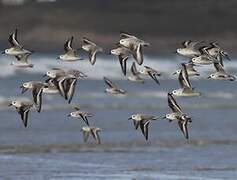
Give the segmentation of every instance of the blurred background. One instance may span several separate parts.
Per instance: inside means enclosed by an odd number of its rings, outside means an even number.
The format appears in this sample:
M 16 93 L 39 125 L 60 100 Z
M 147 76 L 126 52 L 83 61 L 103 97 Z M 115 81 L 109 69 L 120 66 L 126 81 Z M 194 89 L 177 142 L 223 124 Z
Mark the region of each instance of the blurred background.
M 195 67 L 201 75 L 197 77 L 190 77 L 191 84 L 203 96 L 194 98 L 176 98 L 183 111 L 192 117 L 192 122 L 188 126 L 190 140 L 185 140 L 176 122 L 170 123 L 166 120 L 160 120 L 150 123 L 149 134 L 149 142 L 145 140 L 139 129 L 135 130 L 132 122 L 127 120 L 132 114 L 139 113 L 162 116 L 170 111 L 167 101 L 167 93 L 180 87 L 177 76 L 173 75 L 182 62 L 188 62 L 189 59 L 174 53 L 184 40 L 205 40 L 205 45 L 212 41 L 217 41 L 222 48 L 229 53 L 231 61 L 224 61 L 224 69 L 233 76 L 237 76 L 237 39 L 237 25 L 236 21 L 237 13 L 237 1 L 231 0 L 85 0 L 0 0 L 0 51 L 9 48 L 8 37 L 17 27 L 18 31 L 18 40 L 27 49 L 36 51 L 29 57 L 29 63 L 35 64 L 33 68 L 20 69 L 10 65 L 15 57 L 0 54 L 0 180 L 9 180 L 13 179 L 22 180 L 73 180 L 83 179 L 99 180 L 103 179 L 114 180 L 155 180 L 159 179 L 166 180 L 219 180 L 224 179 L 229 180 L 236 179 L 237 173 L 237 123 L 236 119 L 237 99 L 236 82 L 207 80 L 208 75 L 215 70 L 213 65 Z M 24 128 L 19 115 L 14 109 L 7 106 L 11 100 L 20 99 L 32 101 L 32 92 L 21 95 L 19 86 L 24 82 L 31 81 L 44 81 L 43 75 L 52 67 L 79 69 L 89 77 L 78 81 L 75 94 L 72 103 L 68 104 L 60 95 L 43 95 L 42 113 L 38 113 L 33 110 L 29 113 L 28 128 Z M 120 39 L 120 31 L 124 31 L 135 35 L 152 45 L 144 48 L 144 64 L 136 67 L 140 70 L 146 65 L 151 67 L 162 73 L 159 86 L 149 78 L 145 78 L 145 84 L 130 82 L 126 79 L 131 73 L 130 68 L 133 59 L 129 58 L 127 68 L 127 77 L 123 75 L 118 61 L 116 57 L 108 53 Z M 63 52 L 63 45 L 70 36 L 74 36 L 73 47 L 80 48 L 82 44 L 81 40 L 84 36 L 94 41 L 105 49 L 107 53 L 98 53 L 95 65 L 91 65 L 85 52 L 78 50 L 84 60 L 71 63 L 63 62 L 56 59 Z M 84 110 L 95 115 L 89 119 L 91 124 L 101 128 L 101 145 L 96 145 L 91 136 L 88 143 L 84 143 L 80 129 L 84 126 L 82 120 L 66 117 L 70 112 L 74 111 L 73 107 L 78 105 Z M 103 76 L 108 77 L 121 88 L 127 91 L 126 96 L 110 96 L 104 92 L 105 88 Z
M 30 46 L 36 50 L 48 51 L 56 49 L 71 35 L 75 36 L 77 42 L 84 36 L 88 36 L 102 45 L 109 48 L 119 40 L 119 32 L 124 31 L 138 36 L 153 44 L 147 51 L 154 53 L 168 54 L 174 51 L 181 41 L 188 39 L 196 40 L 217 41 L 222 46 L 229 50 L 231 54 L 236 54 L 234 50 L 237 49 L 237 44 L 234 40 L 237 36 L 237 27 L 236 23 L 237 11 L 237 2 L 233 0 L 226 1 L 218 0 L 151 0 L 147 1 L 143 0 L 131 0 L 127 1 L 115 0 L 89 0 L 85 1 L 81 0 L 1 0 L 0 9 L 0 42 L 1 46 L 7 45 L 7 37 L 15 28 L 19 28 L 19 38 L 25 45 Z

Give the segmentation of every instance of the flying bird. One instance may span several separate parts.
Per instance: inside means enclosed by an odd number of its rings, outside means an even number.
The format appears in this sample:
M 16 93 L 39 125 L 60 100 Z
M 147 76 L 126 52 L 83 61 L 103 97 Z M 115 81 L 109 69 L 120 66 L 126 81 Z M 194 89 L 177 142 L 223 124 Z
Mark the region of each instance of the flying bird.
M 82 49 L 88 52 L 89 54 L 89 60 L 92 65 L 94 65 L 96 61 L 96 54 L 99 52 L 103 52 L 103 51 L 102 47 L 99 46 L 95 43 L 88 39 L 89 38 L 84 37 L 83 40 L 84 46 L 83 44 Z
M 125 90 L 121 89 L 110 80 L 108 78 L 104 77 L 105 85 L 106 83 L 107 87 L 105 90 L 107 93 L 112 94 L 118 95 L 119 94 L 124 94 L 127 92 Z
M 72 45 L 74 37 L 73 36 L 69 39 L 68 39 L 64 45 L 64 49 L 65 53 L 61 55 L 60 55 L 56 58 L 66 62 L 72 62 L 80 60 L 84 60 L 80 57 L 79 56 L 76 49 L 73 48 Z
M 165 118 L 169 120 L 169 122 L 176 121 L 177 121 L 178 124 L 181 131 L 186 139 L 189 139 L 187 124 L 192 122 L 191 117 L 190 117 L 186 114 L 182 112 L 180 107 L 171 93 L 168 93 L 168 105 L 172 111 L 172 112 L 167 114 L 162 118 L 166 119 Z
M 101 142 L 100 138 L 99 133 L 101 130 L 100 128 L 96 127 L 85 126 L 83 127 L 82 127 L 81 131 L 83 132 L 83 136 L 84 142 L 87 142 L 90 134 L 91 134 L 93 138 L 96 142 L 98 144 L 102 143 Z
M 18 100 L 14 101 L 12 101 L 9 105 L 9 106 L 13 106 L 15 107 L 17 112 L 19 113 L 17 114 L 20 114 L 22 122 L 23 122 L 24 127 L 27 127 L 28 123 L 28 115 L 30 110 L 33 106 L 33 104 L 31 103 Z
M 32 52 L 28 50 L 24 49 L 25 48 L 21 45 L 20 44 L 17 39 L 17 35 L 18 31 L 16 28 L 15 31 L 12 33 L 10 35 L 8 40 L 11 46 L 10 48 L 3 50 L 5 51 L 1 53 L 4 54 L 6 54 L 15 56 L 27 54 L 31 54 Z
M 172 94 L 176 96 L 184 96 L 188 97 L 199 96 L 202 94 L 198 92 L 195 92 L 193 87 L 192 87 L 190 82 L 189 79 L 187 71 L 186 66 L 183 62 L 182 64 L 181 63 L 182 67 L 182 68 L 180 73 L 178 77 L 179 85 L 180 83 L 181 88 L 177 89 L 172 91 Z

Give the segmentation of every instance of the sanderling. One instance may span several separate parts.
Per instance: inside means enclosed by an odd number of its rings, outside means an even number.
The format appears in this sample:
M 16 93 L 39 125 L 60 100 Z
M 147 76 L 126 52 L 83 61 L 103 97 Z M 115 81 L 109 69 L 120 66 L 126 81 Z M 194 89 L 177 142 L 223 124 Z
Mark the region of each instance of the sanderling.
M 17 101 L 13 101 L 8 105 L 10 106 L 14 106 L 16 109 L 18 113 L 19 114 L 20 114 L 22 122 L 23 122 L 25 128 L 26 126 L 27 128 L 28 116 L 30 110 L 33 106 L 33 104 L 29 102 L 19 101 L 21 100 L 15 100 Z
M 2 52 L 2 54 L 14 55 L 14 56 L 26 54 L 27 52 L 27 54 L 31 54 L 32 52 L 28 50 L 24 49 L 22 45 L 20 45 L 17 39 L 17 32 L 18 32 L 16 28 L 15 31 L 11 34 L 10 35 L 8 40 L 11 46 L 10 48 L 4 50 L 6 51 Z
M 123 73 L 126 77 L 126 62 L 127 60 L 130 56 L 130 50 L 127 48 L 123 46 L 119 45 L 117 45 L 118 47 L 114 49 L 111 50 L 111 54 L 112 54 L 118 57 L 119 62 Z
M 90 117 L 95 116 L 93 114 L 88 112 L 82 111 L 81 111 L 79 107 L 77 107 L 73 108 L 77 111 L 72 112 L 68 115 L 69 117 L 80 118 L 86 123 L 86 125 L 90 126 L 89 125 L 89 122 L 87 117 Z
M 101 129 L 97 127 L 85 126 L 84 127 L 83 126 L 81 130 L 83 133 L 83 138 L 84 142 L 87 142 L 90 132 L 91 133 L 93 138 L 96 142 L 98 144 L 100 144 L 101 143 L 99 133 L 101 130 Z
M 104 90 L 108 93 L 111 94 L 124 94 L 127 92 L 125 90 L 121 89 L 115 85 L 112 81 L 105 77 L 104 78 L 105 83 L 108 87 Z
M 129 49 L 131 52 L 136 62 L 140 65 L 143 63 L 143 56 L 142 47 L 145 46 L 149 46 L 150 44 L 140 39 L 135 36 L 122 32 L 120 35 L 122 39 L 119 42 L 121 45 Z
M 32 54 L 28 53 L 24 53 L 26 54 L 17 55 L 14 57 L 18 60 L 15 62 L 16 61 L 11 62 L 11 66 L 12 65 L 16 67 L 23 68 L 25 68 L 30 67 L 28 68 L 33 68 L 34 65 L 33 64 L 29 64 L 28 61 L 28 57 Z
M 181 63 L 182 67 L 182 68 L 180 73 L 178 77 L 179 83 L 181 87 L 180 89 L 173 90 L 172 93 L 173 95 L 180 96 L 185 96 L 190 97 L 195 96 L 199 96 L 202 94 L 198 92 L 194 92 L 194 87 L 193 89 L 190 83 L 187 71 L 186 66 L 183 62 L 182 65 Z
M 55 78 L 63 76 L 68 76 L 78 79 L 87 77 L 88 76 L 81 71 L 76 69 L 68 69 L 54 68 L 50 69 L 52 70 L 47 71 L 45 75 L 43 76 L 48 76 L 50 78 Z
M 67 76 L 62 76 L 58 78 L 57 77 L 58 84 L 56 84 L 61 96 L 65 98 L 65 99 L 68 100 L 69 105 L 70 104 L 74 94 L 77 81 L 77 79 L 73 77 Z
M 154 69 L 150 67 L 146 66 L 144 66 L 144 69 L 140 71 L 141 74 L 148 75 L 158 84 L 160 84 L 157 78 L 157 76 L 161 76 L 161 73 L 160 73 Z
M 191 61 L 185 64 L 189 78 L 191 76 L 200 76 L 200 74 L 195 68 L 194 70 L 194 66 L 197 66 Z M 179 75 L 181 71 L 181 69 L 176 70 L 173 74 L 174 75 L 178 74 Z
M 174 98 L 171 93 L 168 93 L 168 105 L 172 111 L 172 113 L 169 113 L 165 115 L 166 116 L 162 118 L 166 119 L 165 118 L 169 120 L 169 122 L 176 121 L 177 121 L 180 128 L 180 129 L 184 135 L 187 140 L 189 138 L 188 134 L 188 130 L 187 128 L 188 122 L 192 122 L 191 117 L 182 112 L 180 106 L 179 106 Z
M 215 42 L 211 42 L 210 44 L 211 46 L 207 49 L 210 55 L 215 56 L 213 57 L 220 55 L 228 60 L 230 60 L 229 54 L 218 45 L 219 44 Z
M 196 48 L 197 45 L 203 42 L 204 41 L 195 41 L 187 40 L 189 41 L 184 41 L 183 44 L 182 42 L 183 48 L 178 48 L 176 52 L 181 55 L 182 55 L 186 57 L 193 57 L 201 55 L 200 51 Z
M 103 52 L 103 49 L 99 46 L 87 38 L 85 37 L 83 38 L 84 46 L 83 44 L 82 49 L 88 52 L 89 54 L 89 59 L 91 64 L 94 65 L 96 61 L 96 54 L 99 52 Z
M 70 104 L 73 97 L 77 81 L 77 79 L 79 79 L 87 77 L 84 73 L 78 70 L 72 69 L 68 69 L 64 70 L 59 68 L 54 68 L 50 70 L 44 75 L 54 80 L 51 81 L 55 83 L 54 84 L 58 89 L 61 96 L 68 100 L 68 104 L 69 102 Z
M 131 120 L 129 119 L 133 120 L 133 122 L 135 129 L 138 129 L 139 126 L 141 130 L 143 135 L 144 135 L 145 139 L 148 140 L 148 132 L 149 124 L 151 120 L 156 120 L 159 118 L 157 117 L 152 115 L 140 114 L 134 114 L 128 119 Z
M 26 82 L 21 85 L 20 87 L 22 90 L 22 94 L 26 92 L 28 89 L 32 89 L 32 91 L 33 101 L 36 107 L 37 107 L 37 111 L 39 112 L 41 111 L 42 101 L 42 95 L 43 89 L 48 87 L 48 85 L 49 84 L 38 81 L 29 81 L 31 82 Z
M 225 72 L 224 68 L 217 62 L 215 62 L 214 65 L 216 72 L 211 74 L 211 75 L 208 76 L 208 79 L 223 80 L 228 80 L 233 81 L 237 79 L 232 75 L 229 74 Z
M 192 58 L 191 60 L 194 64 L 205 65 L 209 65 L 213 63 L 213 62 L 217 62 L 219 60 L 215 57 L 210 55 L 208 51 L 207 52 L 208 47 L 204 46 L 202 47 L 200 47 L 199 50 L 201 53 L 201 55 L 197 56 Z
M 128 78 L 129 81 L 136 82 L 144 83 L 145 82 L 144 79 L 143 79 L 138 75 L 140 74 L 137 70 L 135 62 L 133 62 L 131 67 L 131 71 L 132 75 L 131 74 Z
M 45 79 L 45 84 L 46 82 L 48 86 L 44 88 L 43 89 L 43 93 L 50 94 L 58 94 L 59 92 L 58 88 L 57 87 L 57 81 L 55 79 L 49 78 L 46 80 Z
M 65 54 L 60 55 L 56 58 L 61 60 L 64 61 L 72 62 L 75 61 L 82 60 L 82 58 L 80 58 L 77 52 L 77 50 L 72 47 L 73 40 L 73 36 L 69 39 L 68 39 L 64 45 L 64 48 Z

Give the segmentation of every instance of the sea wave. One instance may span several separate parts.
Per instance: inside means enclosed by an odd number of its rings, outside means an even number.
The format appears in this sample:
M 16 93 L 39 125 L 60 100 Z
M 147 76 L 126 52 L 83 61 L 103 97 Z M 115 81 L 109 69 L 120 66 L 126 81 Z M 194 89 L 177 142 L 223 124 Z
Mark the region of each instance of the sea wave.
M 163 91 L 155 92 L 152 91 L 150 92 L 133 93 L 126 95 L 117 97 L 113 97 L 109 96 L 104 93 L 80 93 L 80 99 L 84 98 L 88 100 L 93 99 L 97 100 L 102 98 L 103 99 L 111 98 L 108 102 L 95 103 L 91 101 L 78 104 L 69 104 L 61 102 L 59 103 L 56 101 L 52 101 L 53 97 L 51 96 L 45 96 L 43 105 L 42 109 L 50 111 L 50 110 L 71 109 L 76 106 L 80 106 L 81 108 L 100 109 L 163 109 L 167 108 L 167 104 L 161 103 L 158 99 L 166 100 L 167 96 L 167 93 Z M 186 102 L 182 104 L 182 107 L 186 109 L 237 109 L 237 103 L 227 101 L 219 103 L 216 103 L 216 101 L 211 101 L 207 102 L 205 101 L 201 101 L 197 103 L 190 103 Z M 22 100 L 30 102 L 32 101 L 30 97 L 19 96 L 15 96 L 9 97 L 0 96 L 0 111 L 13 109 L 8 107 L 9 103 L 13 100 Z M 227 99 L 225 100 L 233 99 L 237 98 L 237 93 L 219 92 L 214 93 L 206 93 L 204 97 L 217 100 Z M 127 102 L 122 100 L 128 98 L 126 97 L 144 99 L 143 103 L 133 103 L 133 101 Z M 150 101 L 149 98 L 157 98 L 157 101 Z M 116 99 L 120 99 L 123 101 L 116 101 Z
M 12 145 L 0 145 L 0 153 L 2 154 L 7 153 L 5 154 L 26 153 L 44 153 L 67 152 L 105 152 L 109 153 L 109 152 L 113 153 L 118 152 L 138 152 L 157 151 L 156 146 L 165 148 L 169 148 L 178 147 L 186 145 L 187 146 L 186 142 L 182 140 L 175 140 L 162 139 L 158 140 L 147 142 L 140 140 L 125 142 L 107 142 L 103 143 L 99 146 L 93 143 L 83 144 L 44 144 L 36 145 L 38 144 Z M 210 140 L 190 140 L 188 144 L 190 146 L 198 146 L 219 145 L 237 145 L 237 140 L 214 140 L 208 139 Z M 144 149 L 143 146 L 149 147 L 153 147 L 148 149 L 148 148 Z
M 53 56 L 54 55 L 33 55 L 29 59 L 30 63 L 34 64 L 34 68 L 22 69 L 14 67 L 10 65 L 11 61 L 15 61 L 13 57 L 3 56 L 5 57 L 0 57 L 0 77 L 5 78 L 11 76 L 19 75 L 19 73 L 36 74 L 45 74 L 46 71 L 53 67 L 69 68 L 73 68 L 78 69 L 82 71 L 88 75 L 90 79 L 100 79 L 104 76 L 108 76 L 113 79 L 125 79 L 121 72 L 120 66 L 118 60 L 113 56 L 99 56 L 97 59 L 97 63 L 92 67 L 87 59 L 71 63 L 65 62 L 60 61 L 56 59 L 57 55 Z M 143 65 L 151 66 L 152 67 L 163 73 L 162 79 L 172 79 L 176 78 L 172 73 L 179 67 L 180 62 L 187 62 L 187 60 L 178 56 L 165 57 L 153 56 L 144 56 L 145 61 Z M 237 61 L 225 62 L 225 68 L 232 73 L 237 74 Z M 195 68 L 197 68 L 205 78 L 208 73 L 214 70 L 213 66 L 199 66 Z M 131 66 L 132 60 L 128 60 L 128 68 Z M 137 66 L 138 69 L 142 69 L 142 66 Z

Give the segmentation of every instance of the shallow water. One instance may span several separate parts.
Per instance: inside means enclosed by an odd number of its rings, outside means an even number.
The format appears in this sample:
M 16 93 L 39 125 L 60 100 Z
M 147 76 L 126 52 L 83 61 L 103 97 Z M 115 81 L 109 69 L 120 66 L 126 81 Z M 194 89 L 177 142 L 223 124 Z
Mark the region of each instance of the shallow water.
M 237 103 L 236 82 L 210 81 L 201 78 L 190 81 L 197 90 L 202 92 L 202 97 L 194 98 L 176 98 L 185 113 L 186 111 L 194 120 L 189 126 L 190 140 L 186 141 L 175 122 L 170 123 L 165 120 L 155 121 L 151 123 L 148 142 L 146 142 L 140 131 L 135 130 L 131 121 L 127 120 L 131 114 L 140 112 L 160 116 L 169 111 L 167 104 L 167 92 L 180 86 L 174 78 L 165 78 L 160 81 L 160 86 L 149 80 L 144 84 L 128 83 L 125 79 L 115 80 L 118 85 L 128 91 L 128 95 L 120 97 L 109 96 L 104 93 L 104 82 L 95 78 L 79 81 L 72 105 L 68 105 L 60 96 L 43 96 L 43 111 L 39 114 L 33 111 L 29 114 L 29 127 L 24 129 L 17 113 L 6 106 L 8 101 L 19 96 L 19 86 L 21 82 L 41 79 L 42 71 L 29 74 L 19 73 L 1 78 L 0 101 L 0 119 L 1 123 L 0 130 L 0 179 L 40 180 L 49 179 L 138 179 L 181 179 L 199 180 L 204 179 L 210 180 L 223 179 L 236 179 L 237 173 L 237 126 L 236 115 Z M 101 135 L 102 145 L 94 145 L 93 139 L 89 139 L 89 143 L 83 143 L 82 136 L 80 129 L 84 125 L 82 121 L 66 117 L 73 107 L 79 103 L 84 110 L 96 115 L 89 119 L 90 123 L 102 129 Z M 175 67 L 176 62 L 170 61 L 169 67 Z M 24 97 L 31 98 L 31 94 L 27 93 Z M 119 74 L 114 73 L 114 77 L 119 77 Z M 165 66 L 166 62 L 160 62 Z

